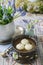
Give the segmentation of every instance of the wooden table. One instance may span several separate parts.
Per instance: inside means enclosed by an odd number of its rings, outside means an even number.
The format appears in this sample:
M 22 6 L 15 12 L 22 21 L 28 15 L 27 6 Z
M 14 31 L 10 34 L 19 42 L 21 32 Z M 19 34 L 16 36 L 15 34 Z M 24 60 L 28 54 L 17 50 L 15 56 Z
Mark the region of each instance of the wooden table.
M 34 62 L 35 63 L 29 64 L 20 64 L 15 62 L 11 57 L 9 58 L 7 58 L 5 59 L 0 56 L 0 65 L 41 65 L 40 60 L 39 59 Z

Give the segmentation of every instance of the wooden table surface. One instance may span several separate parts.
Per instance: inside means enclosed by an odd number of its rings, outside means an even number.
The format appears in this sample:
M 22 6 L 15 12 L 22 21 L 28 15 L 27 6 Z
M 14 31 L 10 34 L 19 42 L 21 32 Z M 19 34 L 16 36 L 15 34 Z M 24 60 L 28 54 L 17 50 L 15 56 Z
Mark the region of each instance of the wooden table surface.
M 30 64 L 20 64 L 14 61 L 11 57 L 9 58 L 7 58 L 5 59 L 0 56 L 0 65 L 41 65 L 40 60 L 38 58 L 34 63 Z

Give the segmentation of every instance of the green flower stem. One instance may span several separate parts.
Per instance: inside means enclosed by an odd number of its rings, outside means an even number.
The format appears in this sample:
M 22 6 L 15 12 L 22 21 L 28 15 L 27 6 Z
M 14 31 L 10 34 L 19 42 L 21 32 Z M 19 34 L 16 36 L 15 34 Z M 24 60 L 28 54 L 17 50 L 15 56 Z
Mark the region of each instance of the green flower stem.
M 14 20 L 15 19 L 19 17 L 21 16 L 18 14 L 14 16 Z
M 31 22 L 27 25 L 27 29 L 30 31 L 32 27 L 33 26 L 40 21 L 37 20 L 35 20 Z
M 15 19 L 21 16 L 22 13 L 19 13 L 15 15 L 14 18 Z

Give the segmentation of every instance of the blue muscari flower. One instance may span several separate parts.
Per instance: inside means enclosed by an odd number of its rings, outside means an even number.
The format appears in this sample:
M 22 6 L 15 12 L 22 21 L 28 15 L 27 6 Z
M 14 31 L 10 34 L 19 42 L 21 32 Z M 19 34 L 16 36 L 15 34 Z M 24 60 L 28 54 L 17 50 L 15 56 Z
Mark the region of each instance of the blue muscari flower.
M 11 6 L 11 2 L 9 0 L 8 2 L 8 6 Z
M 27 24 L 30 23 L 25 19 L 23 19 L 23 22 Z
M 25 16 L 26 14 L 25 10 L 24 12 L 23 10 L 21 13 L 21 16 Z
M 34 29 L 34 26 L 32 26 L 32 29 Z
M 16 9 L 17 11 L 18 13 L 18 11 L 21 12 L 23 11 L 22 7 L 20 7 Z

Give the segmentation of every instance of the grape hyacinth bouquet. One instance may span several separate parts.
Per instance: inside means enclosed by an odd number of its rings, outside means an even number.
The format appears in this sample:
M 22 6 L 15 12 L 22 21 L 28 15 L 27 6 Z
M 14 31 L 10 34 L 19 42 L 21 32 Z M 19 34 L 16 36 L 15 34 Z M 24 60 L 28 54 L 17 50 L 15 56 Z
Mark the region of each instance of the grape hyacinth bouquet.
M 14 9 L 10 6 L 6 7 L 4 5 L 0 5 L 0 42 L 6 41 L 12 38 L 13 35 L 15 30 L 14 19 L 18 18 L 20 15 L 16 14 L 16 16 L 14 12 L 16 10 Z M 1 42 L 0 44 L 2 44 Z M 4 44 L 4 43 L 3 42 L 3 44 Z
M 11 22 L 12 22 L 13 18 L 13 14 L 12 16 L 13 11 L 11 7 L 8 7 L 8 9 L 4 7 L 4 9 L 0 4 L 0 25 L 5 25 Z

